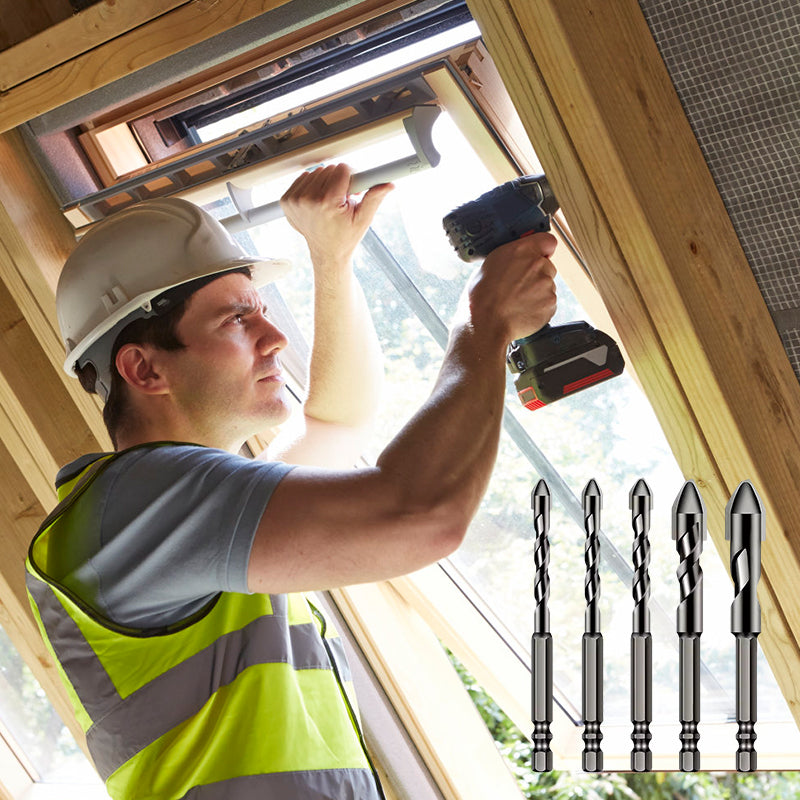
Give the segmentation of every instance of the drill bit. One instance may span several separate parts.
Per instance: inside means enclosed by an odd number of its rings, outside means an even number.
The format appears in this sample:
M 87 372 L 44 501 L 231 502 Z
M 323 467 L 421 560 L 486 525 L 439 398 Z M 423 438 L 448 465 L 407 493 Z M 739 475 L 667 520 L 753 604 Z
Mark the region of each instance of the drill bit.
M 649 487 L 643 479 L 639 479 L 631 490 L 629 498 L 634 536 L 632 555 L 634 570 L 632 589 L 634 604 L 631 641 L 631 719 L 633 726 L 631 737 L 633 744 L 631 755 L 631 770 L 637 772 L 651 771 L 652 767 L 652 755 L 649 744 L 652 737 L 649 726 L 652 720 L 652 645 L 648 604 L 650 593 L 649 565 L 650 561 L 650 545 L 648 536 L 652 503 L 652 497 Z
M 586 534 L 585 551 L 586 574 L 585 579 L 585 630 L 582 640 L 582 672 L 583 678 L 582 695 L 583 737 L 584 745 L 582 757 L 583 770 L 587 772 L 598 772 L 603 770 L 602 738 L 601 725 L 603 718 L 603 642 L 600 626 L 599 598 L 600 594 L 599 547 L 600 512 L 602 505 L 602 494 L 593 478 L 587 484 L 582 495 L 584 526 Z
M 553 693 L 552 642 L 548 604 L 550 588 L 549 573 L 550 548 L 548 538 L 551 497 L 545 480 L 539 480 L 531 496 L 531 507 L 533 511 L 534 541 L 534 564 L 535 568 L 534 585 L 534 631 L 532 637 L 532 719 L 534 727 L 532 737 L 532 769 L 537 772 L 551 771 L 553 767 L 553 757 L 550 745 L 552 738 L 550 728 L 553 718 Z
M 703 626 L 703 576 L 699 561 L 706 533 L 704 504 L 694 482 L 687 481 L 673 504 L 673 526 L 672 533 L 680 559 L 677 573 L 680 589 L 680 600 L 677 611 L 677 632 L 679 636 L 680 679 L 679 690 L 679 702 L 681 729 L 681 749 L 679 757 L 679 768 L 685 772 L 700 770 L 700 754 L 697 748 L 699 739 L 698 726 L 700 714 L 700 638 Z
M 754 728 L 757 717 L 757 638 L 761 628 L 761 614 L 756 592 L 761 570 L 761 542 L 765 540 L 765 526 L 761 502 L 752 484 L 745 480 L 739 486 L 730 499 L 726 509 L 726 538 L 730 540 L 730 564 L 734 587 L 734 598 L 731 611 L 731 629 L 736 638 L 736 714 L 738 723 L 736 765 L 737 771 L 748 772 L 757 770 L 757 754 L 754 747 L 756 736 Z

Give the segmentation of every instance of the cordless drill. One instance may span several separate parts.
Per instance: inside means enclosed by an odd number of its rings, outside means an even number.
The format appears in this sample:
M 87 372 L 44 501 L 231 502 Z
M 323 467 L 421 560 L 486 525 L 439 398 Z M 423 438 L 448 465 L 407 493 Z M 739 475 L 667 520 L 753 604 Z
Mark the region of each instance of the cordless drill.
M 624 361 L 616 343 L 610 336 L 582 321 L 555 326 L 547 325 L 535 333 L 510 343 L 507 353 L 508 367 L 513 374 L 518 374 L 514 381 L 520 401 L 527 408 L 533 410 L 620 374 L 624 368 Z M 545 177 L 540 175 L 514 179 L 457 208 L 444 217 L 443 225 L 448 238 L 462 260 L 471 261 L 485 256 L 501 245 L 530 234 L 550 231 L 550 216 L 558 210 L 558 204 Z

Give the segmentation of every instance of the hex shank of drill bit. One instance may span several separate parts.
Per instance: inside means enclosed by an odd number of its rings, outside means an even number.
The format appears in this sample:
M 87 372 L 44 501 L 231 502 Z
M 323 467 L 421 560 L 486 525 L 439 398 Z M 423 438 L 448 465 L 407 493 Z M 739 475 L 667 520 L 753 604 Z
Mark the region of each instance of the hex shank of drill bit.
M 533 512 L 534 540 L 534 564 L 535 568 L 534 585 L 534 632 L 532 636 L 532 706 L 531 719 L 534 726 L 532 737 L 532 769 L 537 772 L 552 771 L 553 759 L 550 743 L 552 739 L 550 728 L 553 718 L 553 694 L 552 639 L 549 628 L 549 611 L 547 606 L 549 598 L 549 543 L 548 539 L 550 504 L 550 493 L 545 482 L 540 479 L 531 495 L 531 505 Z
M 761 543 L 765 538 L 765 525 L 762 504 L 752 484 L 744 480 L 732 495 L 726 508 L 726 538 L 730 540 L 730 560 L 731 574 L 734 584 L 734 598 L 731 610 L 731 629 L 736 638 L 736 714 L 738 723 L 736 765 L 738 772 L 749 772 L 757 769 L 757 754 L 755 750 L 757 711 L 757 638 L 761 629 L 761 614 L 757 594 L 757 587 L 761 570 Z
M 584 745 L 582 760 L 583 770 L 589 772 L 603 771 L 603 761 L 601 724 L 603 720 L 603 642 L 600 626 L 599 598 L 600 594 L 599 547 L 600 512 L 602 505 L 602 496 L 599 488 L 594 480 L 590 480 L 584 490 L 582 498 L 585 530 L 586 534 L 585 555 L 586 574 L 585 583 L 585 598 L 586 602 L 585 629 L 582 639 L 582 670 L 583 676 L 582 695 L 583 737 Z
M 679 659 L 680 671 L 679 706 L 681 724 L 679 766 L 682 771 L 697 771 L 700 767 L 700 754 L 697 748 L 699 739 L 698 727 L 700 716 L 700 637 L 703 627 L 703 577 L 699 562 L 706 533 L 704 504 L 693 481 L 686 481 L 673 506 L 673 525 L 672 536 L 675 541 L 680 560 L 677 572 L 680 590 L 680 600 L 677 611 L 677 632 L 679 636 Z
M 651 740 L 650 724 L 652 720 L 652 644 L 648 603 L 650 592 L 649 564 L 650 560 L 650 545 L 648 536 L 652 503 L 652 495 L 646 482 L 640 478 L 631 490 L 629 498 L 634 534 L 632 557 L 634 572 L 632 587 L 634 605 L 631 640 L 631 719 L 633 727 L 631 736 L 633 747 L 631 754 L 631 770 L 637 772 L 651 771 L 652 767 L 652 755 L 649 744 Z

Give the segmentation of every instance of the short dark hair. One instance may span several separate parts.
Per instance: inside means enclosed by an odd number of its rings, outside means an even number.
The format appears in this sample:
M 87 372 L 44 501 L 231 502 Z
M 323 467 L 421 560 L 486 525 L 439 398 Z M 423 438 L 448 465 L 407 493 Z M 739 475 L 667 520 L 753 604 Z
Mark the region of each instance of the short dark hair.
M 167 351 L 176 351 L 186 347 L 177 334 L 177 327 L 188 307 L 188 302 L 197 290 L 226 274 L 240 273 L 251 277 L 251 269 L 245 266 L 199 278 L 167 291 L 153 300 L 152 307 L 162 309 L 156 315 L 135 319 L 117 335 L 112 348 L 110 361 L 111 383 L 109 393 L 103 408 L 103 420 L 116 450 L 118 437 L 129 409 L 129 401 L 126 383 L 116 368 L 116 357 L 120 349 L 127 344 L 148 344 Z M 90 363 L 82 367 L 76 366 L 76 372 L 83 388 L 89 393 L 96 393 L 95 386 L 97 375 L 94 367 Z

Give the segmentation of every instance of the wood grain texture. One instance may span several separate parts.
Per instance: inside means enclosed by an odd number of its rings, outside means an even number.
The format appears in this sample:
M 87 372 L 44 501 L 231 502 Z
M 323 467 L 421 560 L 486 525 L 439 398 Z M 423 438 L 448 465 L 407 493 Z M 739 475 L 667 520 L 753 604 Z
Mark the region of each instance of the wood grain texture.
M 800 689 L 793 677 L 800 668 L 800 605 L 795 597 L 800 574 L 800 509 L 796 502 L 800 457 L 800 389 L 732 227 L 637 3 L 631 0 L 610 4 L 585 0 L 555 0 L 533 4 L 517 0 L 470 0 L 470 5 L 578 241 L 592 268 L 593 276 L 686 478 L 696 480 L 707 506 L 710 533 L 727 568 L 728 552 L 724 536 L 724 505 L 741 480 L 752 480 L 765 504 L 768 536 L 762 554 L 763 576 L 760 588 L 764 627 L 760 642 L 796 720 L 800 721 Z
M 17 134 L 0 135 L 0 405 L 0 548 L 0 622 L 80 744 L 84 745 L 82 733 L 75 720 L 56 668 L 37 630 L 25 592 L 23 567 L 29 543 L 45 515 L 56 502 L 53 482 L 57 468 L 83 453 L 110 447 L 96 403 L 63 370 L 63 347 L 56 329 L 53 280 L 73 242 L 69 227 L 32 164 Z
M 0 0 L 0 50 L 4 50 L 32 37 L 41 31 L 73 15 L 73 8 L 69 0 L 25 0 L 24 4 L 15 0 Z
M 191 0 L 138 0 L 134 2 L 120 2 L 116 0 L 103 0 L 74 15 L 70 4 L 64 0 L 67 13 L 48 26 L 37 29 L 35 33 L 0 53 L 0 91 L 6 91 L 28 80 L 163 14 L 186 3 Z
M 55 287 L 64 262 L 75 242 L 71 227 L 63 217 L 53 197 L 17 133 L 11 132 L 0 137 L 0 295 L 8 305 L 8 325 L 21 320 L 37 343 L 30 351 L 34 360 L 28 363 L 26 352 L 8 352 L 9 364 L 19 363 L 21 371 L 33 385 L 27 391 L 35 396 L 38 392 L 34 378 L 41 377 L 44 387 L 51 366 L 54 379 L 51 400 L 56 400 L 70 410 L 70 415 L 69 432 L 73 443 L 64 451 L 57 447 L 57 458 L 63 463 L 90 449 L 107 448 L 110 443 L 101 418 L 99 402 L 83 391 L 76 380 L 63 371 L 64 349 L 58 330 L 55 307 Z M 8 329 L 7 335 L 27 340 L 26 334 Z M 44 372 L 39 377 L 31 369 L 41 362 Z
M 70 59 L 32 78 L 0 95 L 0 132 L 4 132 L 28 120 L 144 67 L 148 66 L 282 5 L 287 0 L 193 0 Z

